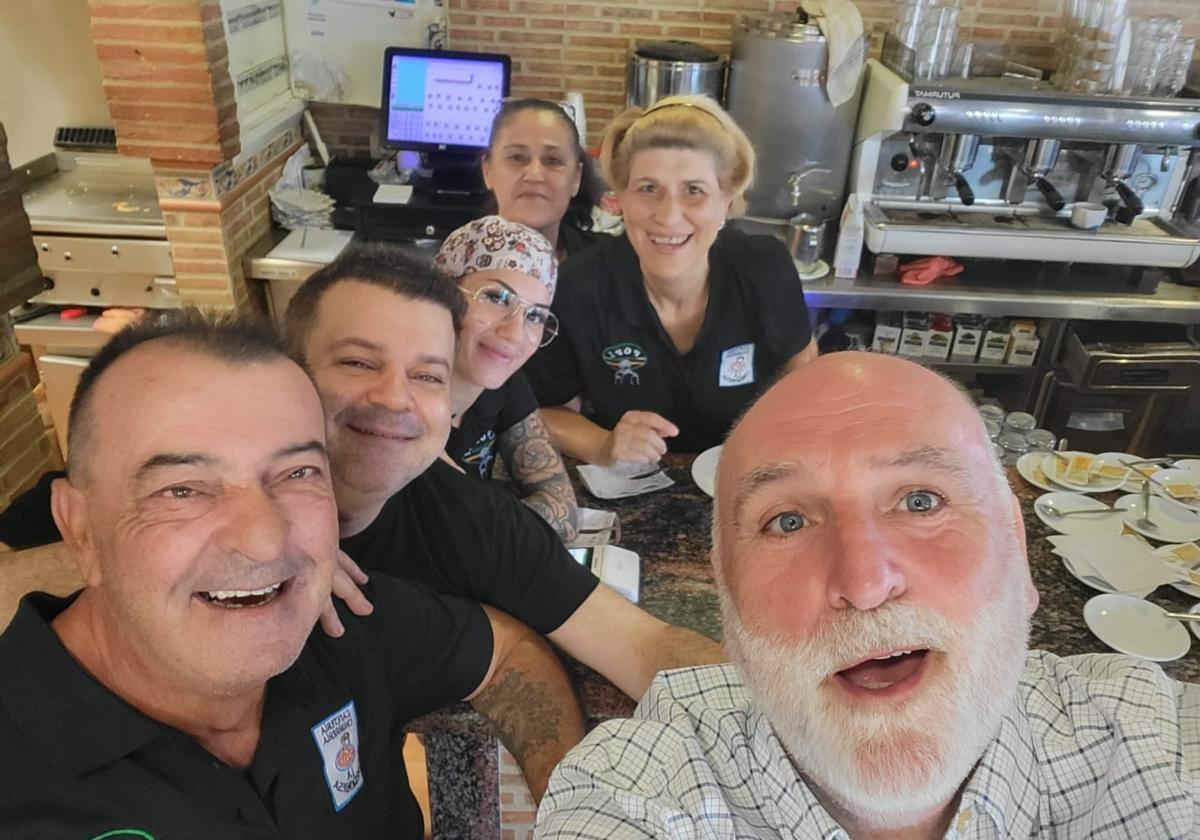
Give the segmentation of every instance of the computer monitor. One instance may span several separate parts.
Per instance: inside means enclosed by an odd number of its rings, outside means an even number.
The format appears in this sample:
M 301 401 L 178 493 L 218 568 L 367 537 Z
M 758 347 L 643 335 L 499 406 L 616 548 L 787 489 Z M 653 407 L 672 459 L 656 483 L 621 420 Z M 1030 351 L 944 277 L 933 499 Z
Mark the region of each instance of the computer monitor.
M 386 49 L 382 99 L 384 145 L 390 148 L 457 155 L 476 155 L 488 145 L 492 121 L 503 100 L 509 94 L 511 59 L 506 55 L 394 47 Z

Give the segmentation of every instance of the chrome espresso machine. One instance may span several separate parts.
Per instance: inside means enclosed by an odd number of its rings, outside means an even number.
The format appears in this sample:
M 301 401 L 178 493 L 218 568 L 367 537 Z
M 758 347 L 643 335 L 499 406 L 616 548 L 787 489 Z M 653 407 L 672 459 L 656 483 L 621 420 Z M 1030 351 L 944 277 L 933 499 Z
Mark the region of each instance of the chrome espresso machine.
M 875 59 L 868 62 L 849 185 L 863 203 L 865 244 L 870 252 L 1133 266 L 1185 267 L 1200 257 L 1200 237 L 1193 226 L 1200 211 L 1200 100 L 1072 94 L 1040 81 L 1002 77 L 910 81 Z

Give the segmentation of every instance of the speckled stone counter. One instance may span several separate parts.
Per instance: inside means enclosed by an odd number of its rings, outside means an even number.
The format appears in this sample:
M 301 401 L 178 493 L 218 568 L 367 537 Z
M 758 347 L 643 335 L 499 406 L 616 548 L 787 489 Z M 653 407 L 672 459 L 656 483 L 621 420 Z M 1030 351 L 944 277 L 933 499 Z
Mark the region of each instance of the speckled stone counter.
M 711 500 L 695 485 L 690 474 L 692 456 L 668 455 L 663 464 L 676 485 L 664 490 L 626 500 L 597 500 L 577 485 L 581 505 L 615 511 L 620 518 L 622 546 L 638 553 L 641 559 L 641 607 L 664 620 L 720 639 L 719 609 L 709 561 Z M 1027 532 L 1029 561 L 1041 601 L 1032 621 L 1031 647 L 1063 655 L 1110 651 L 1088 629 L 1082 617 L 1084 602 L 1097 593 L 1068 574 L 1044 538 L 1053 532 L 1032 514 L 1032 502 L 1043 492 L 1028 484 L 1013 471 L 1009 475 L 1021 503 Z M 450 729 L 475 732 L 439 745 L 440 760 L 431 756 L 430 787 L 444 804 L 438 817 L 445 824 L 456 823 L 460 826 L 434 836 L 487 838 L 500 836 L 487 825 L 490 811 L 485 803 L 482 820 L 475 809 L 488 798 L 469 791 L 454 792 L 464 786 L 460 768 L 474 766 L 486 755 L 495 755 L 493 744 L 480 720 L 469 707 L 460 706 L 422 720 L 423 730 Z M 590 725 L 632 713 L 634 703 L 605 679 L 575 662 L 566 662 Z M 1200 641 L 1183 659 L 1163 665 L 1167 673 L 1178 679 L 1200 683 Z M 1172 588 L 1162 586 L 1148 599 L 1171 609 L 1186 610 L 1195 602 Z M 443 759 L 455 772 L 444 772 L 433 764 Z M 481 783 L 486 790 L 495 790 L 494 778 Z

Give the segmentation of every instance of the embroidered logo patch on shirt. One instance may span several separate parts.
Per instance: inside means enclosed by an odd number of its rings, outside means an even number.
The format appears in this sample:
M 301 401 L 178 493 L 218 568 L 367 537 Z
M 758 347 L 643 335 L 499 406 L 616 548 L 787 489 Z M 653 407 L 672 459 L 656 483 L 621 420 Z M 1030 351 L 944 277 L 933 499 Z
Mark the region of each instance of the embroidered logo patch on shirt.
M 729 387 L 750 384 L 754 383 L 754 373 L 753 360 L 755 344 L 750 343 L 729 348 L 722 352 L 719 370 L 718 381 L 719 387 Z
M 602 359 L 608 366 L 614 370 L 614 385 L 619 386 L 640 384 L 640 377 L 636 371 L 647 364 L 648 358 L 644 350 L 637 344 L 630 342 L 624 342 L 607 347 L 602 350 Z
M 354 702 L 351 701 L 331 715 L 312 727 L 311 731 L 322 759 L 324 772 L 335 810 L 340 811 L 361 790 L 364 781 L 360 763 L 357 717 Z
M 490 476 L 494 455 L 496 435 L 494 430 L 489 430 L 467 449 L 462 456 L 462 461 L 478 468 L 480 478 L 486 479 Z

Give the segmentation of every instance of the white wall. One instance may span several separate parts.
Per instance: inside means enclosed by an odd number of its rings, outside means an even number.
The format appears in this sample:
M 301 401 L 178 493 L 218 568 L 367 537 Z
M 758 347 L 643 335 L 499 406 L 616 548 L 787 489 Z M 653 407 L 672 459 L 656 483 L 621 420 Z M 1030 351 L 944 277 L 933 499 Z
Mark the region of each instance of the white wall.
M 91 34 L 86 0 L 0 0 L 0 118 L 8 137 L 9 158 L 15 164 L 24 163 L 52 150 L 53 130 L 60 125 L 112 127 L 101 83 L 102 71 L 96 56 Z

